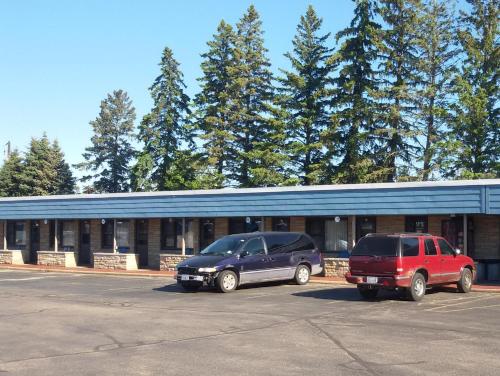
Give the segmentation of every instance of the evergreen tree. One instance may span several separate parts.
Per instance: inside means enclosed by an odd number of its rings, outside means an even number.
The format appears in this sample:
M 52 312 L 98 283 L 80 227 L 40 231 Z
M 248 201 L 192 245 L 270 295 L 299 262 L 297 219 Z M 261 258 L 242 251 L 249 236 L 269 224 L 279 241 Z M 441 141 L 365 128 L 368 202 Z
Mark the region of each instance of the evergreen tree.
M 276 110 L 271 108 L 273 96 L 272 75 L 270 68 L 270 63 L 266 55 L 267 51 L 264 45 L 261 23 L 258 13 L 252 4 L 237 25 L 237 34 L 234 52 L 235 64 L 230 70 L 230 74 L 233 78 L 231 84 L 231 91 L 234 95 L 233 109 L 231 118 L 232 128 L 233 147 L 237 152 L 237 156 L 231 160 L 229 177 L 231 181 L 242 187 L 284 184 L 286 179 L 280 173 L 286 158 L 281 151 L 277 150 L 273 140 L 279 137 L 279 129 L 273 127 L 276 123 L 270 119 L 270 113 Z
M 318 17 L 313 7 L 309 6 L 305 15 L 301 16 L 293 42 L 293 51 L 285 54 L 294 69 L 290 71 L 282 70 L 284 77 L 279 80 L 281 84 L 279 102 L 283 110 L 286 138 L 286 147 L 289 154 L 294 173 L 304 185 L 310 185 L 318 182 L 324 157 L 324 146 L 321 139 L 321 135 L 329 123 L 329 106 L 331 83 L 330 74 L 333 66 L 328 62 L 331 56 L 332 49 L 328 47 L 328 40 L 330 33 L 320 35 L 322 19 Z
M 93 180 L 93 191 L 98 192 L 129 192 L 130 180 L 129 165 L 135 153 L 131 144 L 134 134 L 135 109 L 127 93 L 121 89 L 110 94 L 101 102 L 99 116 L 94 120 L 90 122 L 94 133 L 91 139 L 92 146 L 86 148 L 83 156 L 86 161 L 75 166 L 81 169 L 88 170 L 92 173 L 80 179 L 84 182 Z
M 454 88 L 458 100 L 453 108 L 454 115 L 450 137 L 456 140 L 456 157 L 451 159 L 445 172 L 449 176 L 455 176 L 463 178 L 494 177 L 500 177 L 500 159 L 499 86 L 498 80 L 499 76 L 500 55 L 499 38 L 499 26 L 498 21 L 500 9 L 500 2 L 496 0 L 467 0 L 471 8 L 470 13 L 461 12 L 459 38 L 464 58 L 463 66 L 456 78 Z
M 24 171 L 23 161 L 18 151 L 14 149 L 8 157 L 0 169 L 0 197 L 13 197 L 22 196 L 22 191 L 21 193 L 20 187 L 22 179 L 22 175 Z
M 341 31 L 336 35 L 337 41 L 341 41 L 340 47 L 335 57 L 336 62 L 340 67 L 338 75 L 335 79 L 336 90 L 333 99 L 333 106 L 337 109 L 332 118 L 332 126 L 328 133 L 328 139 L 331 140 L 328 146 L 330 156 L 340 161 L 338 165 L 332 169 L 332 176 L 328 179 L 340 183 L 358 183 L 374 181 L 378 181 L 382 178 L 371 153 L 374 142 L 376 105 L 371 94 L 377 91 L 378 85 L 374 68 L 378 53 L 378 45 L 381 27 L 374 20 L 375 3 L 371 0 L 356 0 L 356 5 L 350 26 Z
M 76 180 L 73 174 L 69 165 L 64 158 L 64 154 L 61 149 L 57 140 L 52 143 L 51 152 L 51 156 L 53 168 L 55 169 L 56 174 L 56 178 L 53 184 L 50 194 L 72 194 L 75 192 L 75 188 Z
M 172 50 L 167 47 L 163 52 L 160 64 L 160 74 L 149 89 L 154 104 L 149 114 L 145 115 L 139 127 L 138 139 L 144 143 L 144 147 L 138 158 L 137 164 L 134 168 L 134 190 L 152 190 L 183 189 L 188 187 L 178 182 L 188 181 L 185 177 L 177 175 L 188 169 L 174 169 L 174 163 L 181 150 L 181 146 L 187 144 L 192 147 L 192 131 L 187 122 L 187 117 L 190 113 L 189 104 L 189 98 L 184 91 L 186 87 L 183 80 L 183 75 L 179 69 L 179 63 L 175 60 Z
M 404 171 L 401 175 L 410 173 L 417 149 L 415 145 L 417 133 L 413 119 L 416 105 L 415 100 L 415 90 L 417 83 L 415 72 L 417 61 L 417 38 L 418 16 L 421 4 L 421 0 L 380 0 L 379 12 L 386 26 L 382 34 L 382 42 L 380 46 L 380 53 L 381 69 L 379 77 L 380 81 L 380 88 L 376 94 L 379 104 L 378 120 L 380 125 L 377 133 L 379 137 L 376 164 L 382 166 L 380 173 L 385 175 L 385 181 L 391 182 L 398 179 L 398 164 L 402 165 Z
M 52 149 L 49 141 L 46 135 L 39 139 L 32 138 L 29 149 L 26 154 L 24 160 L 24 166 L 19 187 L 19 190 L 22 196 L 36 196 L 53 194 L 56 185 L 57 173 L 54 167 Z
M 419 88 L 417 92 L 418 114 L 419 125 L 423 141 L 419 145 L 421 150 L 422 168 L 419 175 L 422 180 L 429 180 L 440 168 L 439 161 L 442 155 L 448 153 L 447 145 L 444 139 L 446 128 L 446 124 L 449 120 L 449 112 L 451 101 L 451 82 L 457 60 L 457 51 L 455 39 L 456 34 L 455 15 L 449 6 L 449 2 L 442 0 L 425 0 L 419 21 L 417 45 L 419 49 L 419 58 L 417 62 L 417 71 L 419 79 Z

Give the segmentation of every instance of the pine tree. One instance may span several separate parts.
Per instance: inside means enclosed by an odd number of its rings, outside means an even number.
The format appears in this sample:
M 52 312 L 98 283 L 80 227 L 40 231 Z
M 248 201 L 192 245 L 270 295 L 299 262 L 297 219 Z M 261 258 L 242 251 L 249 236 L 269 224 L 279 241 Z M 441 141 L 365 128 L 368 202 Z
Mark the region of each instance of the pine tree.
M 20 187 L 24 170 L 23 162 L 21 157 L 18 151 L 14 149 L 8 157 L 0 169 L 0 197 L 13 197 L 22 196 L 22 191 L 21 193 Z
M 231 85 L 231 91 L 234 95 L 234 109 L 231 114 L 233 147 L 237 152 L 236 158 L 231 159 L 229 180 L 242 187 L 286 184 L 286 177 L 282 176 L 280 172 L 286 158 L 273 142 L 279 135 L 279 130 L 273 127 L 275 123 L 270 119 L 270 115 L 275 109 L 271 108 L 273 96 L 272 82 L 273 78 L 270 68 L 270 63 L 266 55 L 267 50 L 264 46 L 260 17 L 252 4 L 237 25 L 237 34 L 234 52 L 235 64 L 230 70 L 230 74 L 233 78 Z
M 75 192 L 75 188 L 76 180 L 73 174 L 69 165 L 64 158 L 64 154 L 61 149 L 57 140 L 52 143 L 51 149 L 51 153 L 52 165 L 56 172 L 56 178 L 53 184 L 53 187 L 50 194 L 72 194 Z
M 448 153 L 447 144 L 444 140 L 449 115 L 451 100 L 451 83 L 458 58 L 455 37 L 457 32 L 454 12 L 449 8 L 449 2 L 442 0 L 426 0 L 423 5 L 422 12 L 419 19 L 418 36 L 417 43 L 419 51 L 419 57 L 416 68 L 419 79 L 419 88 L 417 92 L 418 114 L 419 125 L 423 142 L 419 143 L 420 153 L 422 161 L 422 167 L 419 175 L 422 180 L 427 180 L 439 172 L 441 155 Z
M 81 182 L 93 180 L 93 191 L 98 192 L 128 192 L 130 185 L 130 163 L 135 153 L 131 143 L 134 136 L 135 109 L 127 93 L 121 89 L 110 94 L 101 102 L 99 116 L 90 123 L 94 133 L 91 139 L 92 146 L 86 148 L 83 156 L 86 161 L 75 166 L 81 169 L 91 171 L 92 174 L 82 177 Z
M 134 168 L 134 190 L 160 190 L 189 188 L 178 182 L 188 181 L 184 177 L 177 175 L 183 173 L 184 169 L 175 169 L 174 164 L 182 146 L 192 146 L 192 129 L 188 126 L 187 117 L 190 113 L 189 98 L 184 91 L 186 87 L 183 80 L 183 75 L 179 69 L 179 63 L 175 60 L 172 50 L 167 47 L 163 52 L 160 64 L 160 74 L 149 89 L 154 104 L 149 114 L 145 115 L 139 127 L 139 140 L 144 143 L 144 147 L 138 158 L 137 164 Z
M 201 66 L 204 75 L 198 80 L 201 84 L 201 91 L 194 100 L 197 107 L 197 128 L 202 132 L 200 136 L 203 143 L 203 148 L 206 159 L 206 177 L 211 182 L 212 188 L 220 188 L 225 185 L 224 181 L 228 166 L 228 161 L 235 158 L 237 154 L 233 147 L 234 138 L 232 131 L 231 113 L 233 109 L 234 93 L 230 90 L 234 87 L 232 73 L 235 63 L 234 52 L 236 36 L 231 25 L 221 21 L 212 40 L 207 43 L 209 50 L 201 55 L 203 59 Z
M 378 119 L 379 127 L 377 134 L 380 138 L 377 150 L 377 163 L 382 165 L 380 172 L 385 175 L 385 181 L 391 182 L 398 179 L 398 165 L 402 165 L 403 175 L 411 172 L 417 149 L 415 145 L 417 133 L 413 119 L 416 105 L 415 100 L 415 88 L 417 84 L 415 69 L 417 62 L 417 37 L 418 15 L 421 4 L 421 0 L 380 0 L 379 12 L 386 26 L 382 34 L 382 41 L 379 58 L 381 62 L 380 81 L 380 89 L 375 96 L 379 103 Z
M 449 176 L 455 176 L 463 178 L 500 177 L 500 161 L 499 86 L 498 82 L 500 61 L 499 30 L 498 20 L 500 11 L 500 2 L 496 0 L 467 0 L 471 8 L 470 13 L 461 12 L 459 38 L 464 58 L 463 66 L 456 78 L 454 88 L 458 100 L 453 108 L 454 112 L 451 135 L 456 141 L 456 153 L 449 163 L 449 168 L 444 172 Z
M 293 51 L 285 54 L 291 64 L 293 71 L 280 70 L 285 76 L 279 80 L 281 84 L 279 102 L 283 110 L 286 138 L 286 147 L 289 154 L 294 173 L 304 185 L 310 185 L 318 182 L 324 157 L 324 146 L 321 139 L 321 135 L 329 123 L 329 106 L 331 83 L 330 74 L 333 68 L 329 61 L 332 49 L 327 46 L 330 33 L 320 35 L 322 19 L 318 17 L 313 7 L 309 6 L 305 15 L 301 16 L 293 42 Z
M 353 19 L 350 26 L 336 34 L 337 42 L 341 41 L 339 49 L 335 57 L 335 62 L 340 66 L 338 75 L 335 79 L 335 93 L 332 103 L 336 110 L 332 118 L 332 126 L 328 133 L 329 145 L 329 156 L 339 160 L 339 164 L 331 169 L 333 176 L 328 179 L 338 183 L 358 183 L 374 181 L 378 181 L 382 178 L 371 153 L 374 142 L 376 104 L 371 95 L 379 89 L 374 68 L 378 53 L 377 47 L 379 42 L 381 26 L 374 21 L 375 3 L 371 0 L 357 0 Z

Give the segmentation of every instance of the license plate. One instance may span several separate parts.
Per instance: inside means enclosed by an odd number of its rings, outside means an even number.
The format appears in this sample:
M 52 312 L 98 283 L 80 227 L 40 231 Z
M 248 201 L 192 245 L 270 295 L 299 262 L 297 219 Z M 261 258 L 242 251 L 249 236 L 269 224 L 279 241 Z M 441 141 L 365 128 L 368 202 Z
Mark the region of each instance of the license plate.
M 366 276 L 366 283 L 371 283 L 373 284 L 378 283 L 378 277 L 372 277 L 368 276 L 367 278 Z
M 192 280 L 197 281 L 203 281 L 203 276 L 184 275 L 181 275 L 181 281 L 188 281 Z

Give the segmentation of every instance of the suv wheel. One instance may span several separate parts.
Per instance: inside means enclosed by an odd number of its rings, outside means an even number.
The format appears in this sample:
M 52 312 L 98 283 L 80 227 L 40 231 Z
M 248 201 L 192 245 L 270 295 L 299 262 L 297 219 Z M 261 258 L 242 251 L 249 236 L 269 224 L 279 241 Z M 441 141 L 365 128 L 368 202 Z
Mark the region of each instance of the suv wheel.
M 377 297 L 379 290 L 378 288 L 369 288 L 365 286 L 359 285 L 357 287 L 360 294 L 364 299 L 374 299 Z
M 218 290 L 225 293 L 233 291 L 237 288 L 238 284 L 238 279 L 237 274 L 230 270 L 224 270 L 218 275 L 216 285 L 217 283 Z
M 459 292 L 463 293 L 467 293 L 471 291 L 472 286 L 472 282 L 473 276 L 470 270 L 471 269 L 466 268 L 462 271 L 460 280 L 457 283 L 457 287 Z
M 409 299 L 415 301 L 420 301 L 424 297 L 426 290 L 426 284 L 425 277 L 420 273 L 416 273 L 413 278 L 409 289 L 407 294 Z
M 308 283 L 310 278 L 310 272 L 309 268 L 305 265 L 299 265 L 296 270 L 294 279 L 297 284 L 300 285 L 304 285 Z

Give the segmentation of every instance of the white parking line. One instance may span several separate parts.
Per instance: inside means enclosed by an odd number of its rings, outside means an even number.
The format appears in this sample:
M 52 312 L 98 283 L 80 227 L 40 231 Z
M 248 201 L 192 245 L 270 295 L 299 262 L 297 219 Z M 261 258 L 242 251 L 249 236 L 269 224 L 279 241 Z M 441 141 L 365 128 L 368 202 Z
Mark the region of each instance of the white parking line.
M 500 304 L 495 304 L 491 305 L 482 306 L 463 308 L 453 309 L 449 310 L 439 311 L 441 313 L 448 313 L 466 311 L 471 310 L 475 310 L 488 309 L 498 307 L 500 307 Z
M 477 302 L 483 301 L 488 299 L 499 298 L 500 298 L 500 296 L 493 294 L 486 296 L 482 296 L 481 298 L 475 299 L 470 299 L 465 301 L 461 301 L 457 303 L 447 304 L 434 307 L 424 310 L 427 311 L 435 311 L 448 308 L 449 307 L 454 307 L 460 305 L 471 303 L 475 304 Z
M 37 280 L 49 278 L 53 278 L 55 276 L 43 276 L 39 277 L 35 277 L 19 278 L 4 278 L 6 279 L 0 278 L 0 282 L 5 282 L 14 281 L 12 282 L 22 281 Z

